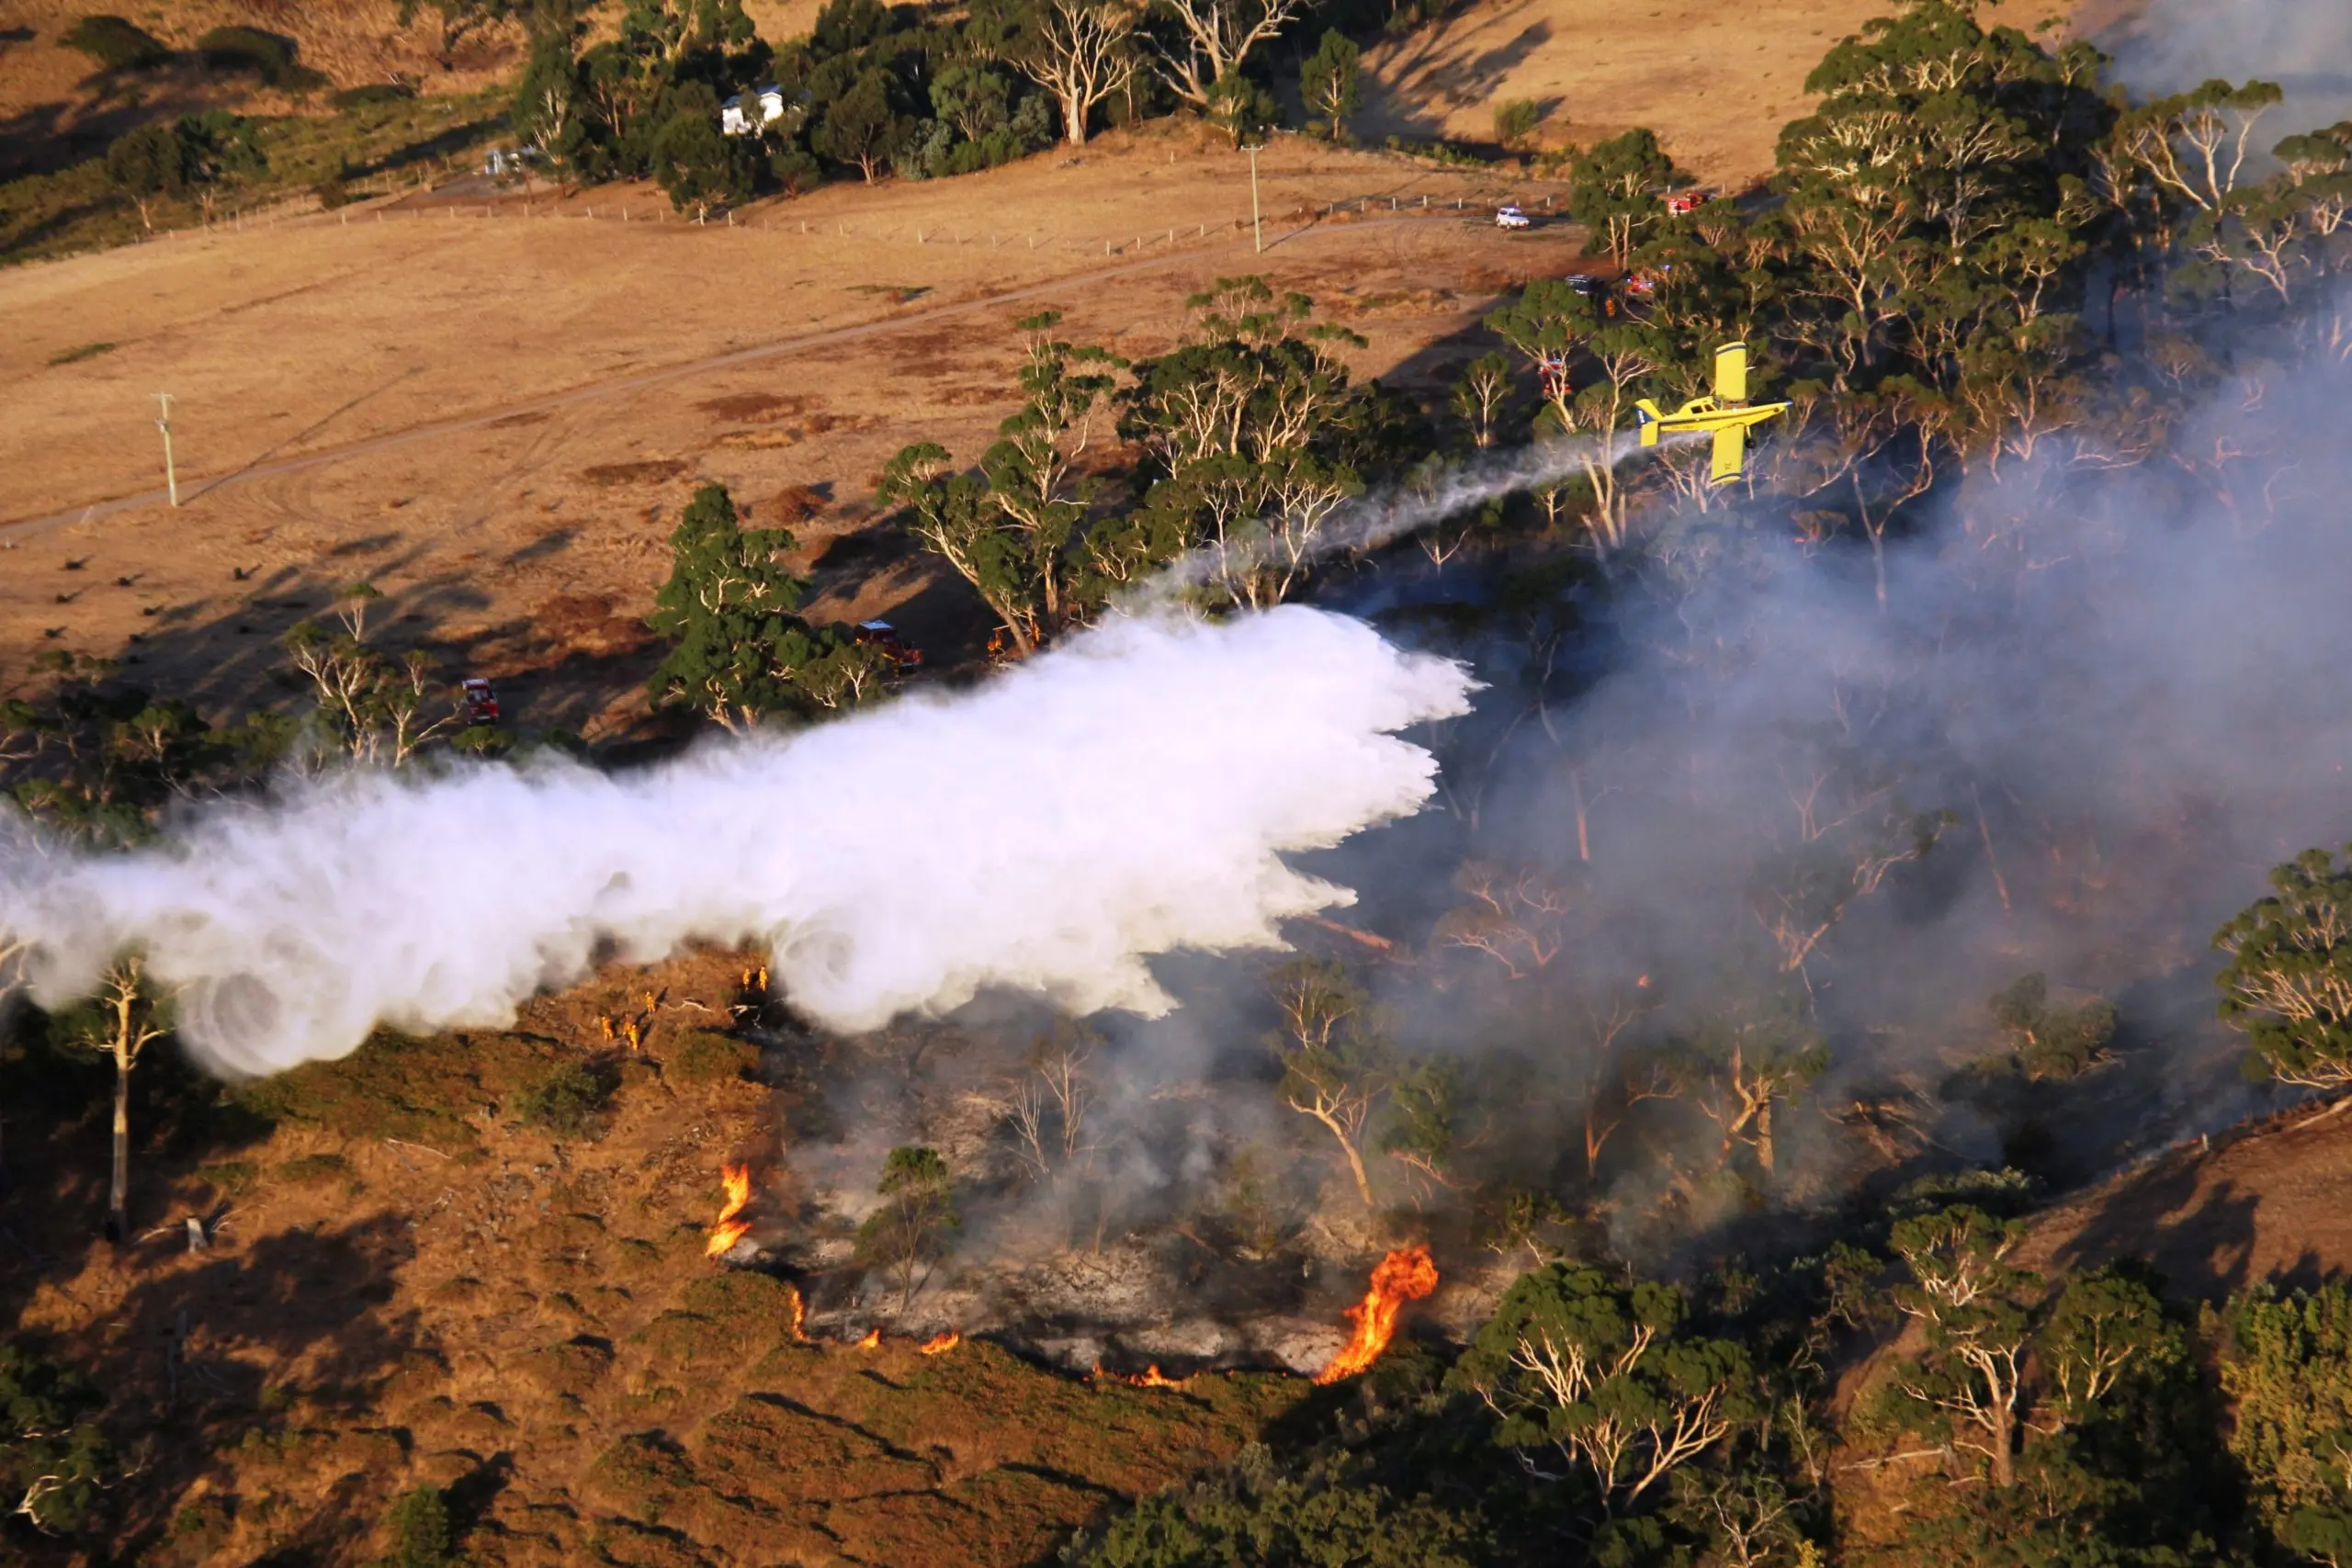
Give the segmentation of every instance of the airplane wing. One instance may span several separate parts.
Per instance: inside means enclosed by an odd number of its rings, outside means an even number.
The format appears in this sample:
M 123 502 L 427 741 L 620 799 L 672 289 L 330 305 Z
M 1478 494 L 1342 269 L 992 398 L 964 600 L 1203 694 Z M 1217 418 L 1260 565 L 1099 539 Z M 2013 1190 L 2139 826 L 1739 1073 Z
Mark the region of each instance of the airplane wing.
M 1744 342 L 1721 345 L 1714 353 L 1714 395 L 1719 403 L 1735 406 L 1745 402 L 1747 398 L 1747 355 Z
M 1726 485 L 1739 477 L 1743 471 L 1745 448 L 1745 426 L 1735 423 L 1717 428 L 1713 433 L 1712 484 L 1717 487 Z

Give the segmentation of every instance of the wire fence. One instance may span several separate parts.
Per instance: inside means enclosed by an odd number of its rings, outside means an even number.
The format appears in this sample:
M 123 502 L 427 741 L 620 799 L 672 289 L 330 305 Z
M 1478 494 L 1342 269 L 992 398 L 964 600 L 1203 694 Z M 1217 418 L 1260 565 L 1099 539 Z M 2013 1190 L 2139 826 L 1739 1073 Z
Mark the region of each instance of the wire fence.
M 292 193 L 261 205 L 215 211 L 199 224 L 138 236 L 133 243 L 147 243 L 259 228 L 479 222 L 607 223 L 688 230 L 727 229 L 797 237 L 1119 257 L 1227 241 L 1250 232 L 1253 220 L 1246 216 L 1114 233 L 1069 234 L 1037 229 L 981 229 L 910 220 L 880 224 L 845 217 L 812 218 L 795 211 L 791 202 L 690 215 L 662 202 L 503 189 L 481 197 L 392 173 L 344 186 L 346 200 L 330 209 L 312 192 Z M 1547 191 L 1519 196 L 1363 193 L 1298 201 L 1262 216 L 1264 228 L 1290 231 L 1325 222 L 1408 217 L 1487 222 L 1498 207 L 1510 201 L 1536 218 L 1555 214 L 1555 193 Z M 92 252 L 82 250 L 48 258 L 62 261 Z

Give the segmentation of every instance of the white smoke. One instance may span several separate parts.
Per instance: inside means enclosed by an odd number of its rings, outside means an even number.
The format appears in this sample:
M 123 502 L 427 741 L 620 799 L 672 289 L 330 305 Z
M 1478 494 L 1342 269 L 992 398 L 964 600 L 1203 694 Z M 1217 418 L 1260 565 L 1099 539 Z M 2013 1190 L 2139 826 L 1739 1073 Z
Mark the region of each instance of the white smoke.
M 2352 5 L 2335 0 L 2151 0 L 2093 36 L 2093 41 L 2116 58 L 2116 75 L 2141 93 L 2153 96 L 2192 89 L 2211 78 L 2270 80 L 2283 86 L 2287 98 L 2252 150 L 2263 154 L 2282 136 L 2352 117 Z
M 1081 1012 L 1112 1006 L 1152 1014 L 1170 1005 L 1144 962 L 1155 953 L 1277 946 L 1280 919 L 1351 902 L 1351 891 L 1296 872 L 1281 858 L 1418 809 L 1433 790 L 1435 758 L 1395 732 L 1464 711 L 1474 682 L 1458 664 L 1401 651 L 1353 619 L 1295 606 L 1211 624 L 1164 615 L 1120 617 L 964 694 L 922 694 L 797 734 L 710 744 L 676 762 L 618 777 L 552 759 L 519 768 L 474 764 L 424 778 L 364 771 L 287 786 L 266 802 L 218 804 L 182 818 L 161 844 L 128 854 L 81 855 L 36 840 L 18 822 L 0 840 L 0 942 L 28 940 L 34 995 L 52 1004 L 86 993 L 105 964 L 131 948 L 178 997 L 181 1035 L 209 1066 L 251 1075 L 349 1052 L 379 1022 L 412 1030 L 502 1025 L 534 990 L 579 979 L 606 952 L 649 960 L 695 941 L 764 942 L 786 993 L 803 1012 L 841 1029 L 871 1028 L 905 1010 L 953 1009 L 989 985 L 1026 988 Z

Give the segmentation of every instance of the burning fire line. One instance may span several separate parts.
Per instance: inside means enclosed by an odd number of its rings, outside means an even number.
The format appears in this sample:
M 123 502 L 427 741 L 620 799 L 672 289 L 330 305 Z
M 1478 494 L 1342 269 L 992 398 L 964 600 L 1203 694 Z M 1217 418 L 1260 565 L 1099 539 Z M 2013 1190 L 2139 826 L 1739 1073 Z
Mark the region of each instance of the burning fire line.
M 869 1330 L 863 1337 L 856 1342 L 855 1348 L 864 1350 L 871 1350 L 878 1348 L 881 1343 L 881 1332 L 878 1326 Z
M 950 1351 L 963 1341 L 960 1332 L 949 1330 L 940 1333 L 918 1347 L 919 1353 L 925 1356 L 935 1356 Z
M 722 1256 L 741 1241 L 751 1229 L 751 1223 L 740 1216 L 750 1204 L 752 1194 L 752 1179 L 749 1166 L 729 1163 L 723 1166 L 722 1178 L 728 1200 L 707 1235 L 706 1257 L 715 1258 Z
M 1193 1380 L 1190 1377 L 1171 1378 L 1165 1376 L 1156 1363 L 1150 1364 L 1141 1374 L 1125 1374 L 1106 1370 L 1098 1362 L 1086 1377 L 1090 1384 L 1107 1381 L 1139 1388 L 1182 1389 Z
M 1361 1303 L 1346 1309 L 1346 1315 L 1355 1325 L 1350 1341 L 1314 1380 L 1317 1385 L 1327 1385 L 1368 1370 L 1391 1342 L 1403 1304 L 1430 1296 L 1439 1282 L 1439 1274 L 1426 1245 L 1389 1252 L 1373 1270 L 1369 1290 Z

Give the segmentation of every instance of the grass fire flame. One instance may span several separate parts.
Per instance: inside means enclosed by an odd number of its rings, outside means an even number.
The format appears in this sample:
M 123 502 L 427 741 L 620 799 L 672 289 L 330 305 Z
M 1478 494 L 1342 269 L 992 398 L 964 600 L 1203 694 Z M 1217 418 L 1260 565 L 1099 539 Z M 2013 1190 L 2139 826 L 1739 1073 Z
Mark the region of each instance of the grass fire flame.
M 729 1163 L 723 1167 L 722 1179 L 726 1194 L 726 1201 L 717 1220 L 707 1233 L 706 1257 L 716 1258 L 732 1249 L 750 1231 L 752 1223 L 741 1217 L 751 1202 L 752 1182 L 750 1166 Z
M 1367 1292 L 1361 1303 L 1347 1309 L 1346 1314 L 1355 1326 L 1351 1339 L 1314 1380 L 1317 1385 L 1327 1385 L 1368 1370 L 1378 1359 L 1393 1337 L 1400 1312 L 1407 1303 L 1424 1299 L 1434 1292 L 1440 1276 L 1426 1245 L 1389 1252 L 1374 1269 Z
M 951 1330 L 940 1333 L 918 1347 L 919 1353 L 925 1356 L 935 1356 L 953 1349 L 963 1341 L 960 1332 Z

